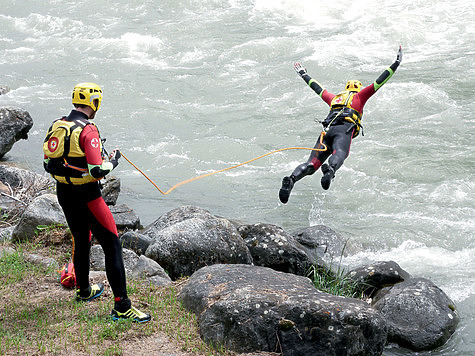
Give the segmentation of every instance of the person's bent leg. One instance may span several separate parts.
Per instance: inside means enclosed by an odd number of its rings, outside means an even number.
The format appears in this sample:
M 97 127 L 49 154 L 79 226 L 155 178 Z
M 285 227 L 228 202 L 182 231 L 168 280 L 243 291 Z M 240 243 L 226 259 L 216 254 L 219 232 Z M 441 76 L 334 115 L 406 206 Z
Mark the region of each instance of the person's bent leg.
M 287 203 L 290 196 L 291 190 L 293 189 L 294 183 L 305 177 L 305 176 L 314 174 L 315 172 L 329 156 L 329 152 L 325 151 L 318 151 L 314 150 L 311 153 L 309 158 L 306 163 L 303 163 L 296 167 L 291 175 L 283 178 L 281 188 L 279 192 L 279 198 L 282 203 Z M 314 148 L 319 149 L 323 148 L 319 139 Z M 328 148 L 328 143 L 324 142 Z
M 102 196 L 88 203 L 93 234 L 102 246 L 105 256 L 106 274 L 114 295 L 114 306 L 111 315 L 114 320 L 123 319 L 131 319 L 136 322 L 146 322 L 151 320 L 151 316 L 140 311 L 132 306 L 130 300 L 127 295 L 126 284 L 126 276 L 122 253 L 122 248 L 118 237 L 116 225 L 111 212 L 105 203 Z
M 321 183 L 323 190 L 328 190 L 337 170 L 342 166 L 345 160 L 349 155 L 353 132 L 352 131 L 348 132 L 348 125 L 344 124 L 344 125 L 335 126 L 334 131 L 333 146 L 333 151 L 331 156 L 328 161 L 328 165 L 322 166 L 323 178 L 322 176 Z

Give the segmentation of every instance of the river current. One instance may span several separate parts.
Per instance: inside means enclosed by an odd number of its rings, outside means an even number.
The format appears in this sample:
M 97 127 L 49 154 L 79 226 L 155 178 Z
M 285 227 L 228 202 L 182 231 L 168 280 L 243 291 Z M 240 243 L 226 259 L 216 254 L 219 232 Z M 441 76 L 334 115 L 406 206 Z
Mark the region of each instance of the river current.
M 329 107 L 296 75 L 292 64 L 298 60 L 329 92 L 339 93 L 348 79 L 358 79 L 368 86 L 395 60 L 399 44 L 403 49 L 403 61 L 393 77 L 366 103 L 363 121 L 364 134 L 353 141 L 351 153 L 327 192 L 320 187 L 321 172 L 298 181 L 286 206 L 277 199 L 282 178 L 308 157 L 308 150 L 290 150 L 273 154 L 243 166 L 180 186 L 164 196 L 124 159 L 113 173 L 121 179 L 122 191 L 119 201 L 134 209 L 145 226 L 176 206 L 195 205 L 208 209 L 211 213 L 247 223 L 265 222 L 278 225 L 289 231 L 321 223 L 363 246 L 363 251 L 342 260 L 348 268 L 380 260 L 393 260 L 412 275 L 432 279 L 455 303 L 462 319 L 453 337 L 442 348 L 419 355 L 475 355 L 475 147 L 474 143 L 475 81 L 475 3 L 458 0 L 424 1 L 369 0 L 332 2 L 283 0 L 117 1 L 52 0 L 40 1 L 0 0 L 0 84 L 12 89 L 0 98 L 0 106 L 18 106 L 28 111 L 35 122 L 27 141 L 18 141 L 3 160 L 15 162 L 42 174 L 42 140 L 52 120 L 70 112 L 71 90 L 77 82 L 93 81 L 104 89 L 104 99 L 96 120 L 109 151 L 117 147 L 164 191 L 188 178 L 234 165 L 284 147 L 313 147 L 322 128 L 318 121 L 325 117 Z M 412 355 L 410 351 L 390 344 L 384 355 Z

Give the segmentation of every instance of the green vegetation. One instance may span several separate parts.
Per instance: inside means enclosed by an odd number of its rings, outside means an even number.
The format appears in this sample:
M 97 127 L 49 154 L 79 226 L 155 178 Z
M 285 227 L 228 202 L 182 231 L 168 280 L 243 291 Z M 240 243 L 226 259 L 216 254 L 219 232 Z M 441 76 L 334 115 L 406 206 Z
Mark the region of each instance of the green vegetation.
M 367 286 L 361 283 L 359 283 L 351 279 L 348 274 L 342 266 L 341 262 L 346 246 L 346 242 L 342 249 L 339 262 L 337 268 L 333 268 L 333 258 L 329 265 L 324 267 L 320 266 L 316 263 L 309 268 L 307 275 L 313 282 L 314 286 L 320 291 L 334 295 L 352 298 L 358 298 L 363 299 L 363 291 Z
M 14 252 L 1 252 L 7 245 L 0 245 L 0 293 L 2 300 L 0 307 L 0 355 L 21 355 L 44 354 L 53 355 L 82 354 L 115 355 L 136 354 L 146 350 L 147 343 L 152 355 L 154 346 L 157 350 L 165 345 L 172 353 L 183 353 L 192 355 L 235 355 L 221 347 L 215 349 L 207 345 L 201 340 L 195 315 L 184 308 L 176 297 L 182 282 L 177 282 L 169 286 L 160 288 L 142 281 L 128 280 L 128 291 L 134 305 L 152 314 L 152 321 L 144 324 L 138 324 L 127 321 L 114 322 L 109 317 L 113 304 L 112 292 L 107 287 L 104 296 L 88 303 L 76 303 L 73 298 L 73 291 L 62 287 L 59 282 L 59 274 L 56 270 L 27 262 L 27 252 L 55 258 L 61 264 L 69 261 L 71 245 L 67 230 L 42 228 L 32 241 L 14 246 Z
M 344 269 L 339 266 L 336 272 L 334 272 L 329 268 L 324 268 L 317 265 L 312 265 L 310 268 L 307 276 L 312 280 L 316 288 L 321 291 L 329 294 L 353 298 L 361 298 L 362 294 L 362 286 L 357 282 L 352 280 L 347 274 Z

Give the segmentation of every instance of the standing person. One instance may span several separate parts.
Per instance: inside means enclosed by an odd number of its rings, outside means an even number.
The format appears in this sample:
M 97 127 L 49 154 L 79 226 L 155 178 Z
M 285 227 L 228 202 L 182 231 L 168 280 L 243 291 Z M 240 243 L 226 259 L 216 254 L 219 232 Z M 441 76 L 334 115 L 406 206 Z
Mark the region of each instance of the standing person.
M 295 63 L 294 68 L 300 76 L 330 107 L 330 112 L 322 123 L 326 132 L 322 140 L 318 139 L 315 148 L 320 151 L 312 151 L 308 160 L 296 167 L 292 174 L 283 178 L 279 196 L 280 201 L 285 204 L 288 200 L 294 183 L 306 176 L 311 175 L 320 167 L 323 174 L 321 185 L 323 189 L 328 190 L 337 170 L 341 167 L 344 161 L 349 155 L 352 139 L 357 136 L 362 128 L 361 123 L 363 108 L 369 98 L 383 85 L 390 79 L 398 67 L 402 59 L 402 49 L 400 45 L 396 61 L 388 68 L 371 84 L 364 88 L 361 82 L 357 80 L 350 80 L 346 83 L 345 90 L 336 95 L 329 92 L 307 74 L 306 69 L 299 63 Z M 324 163 L 329 156 L 328 164 Z
M 104 286 L 99 283 L 91 286 L 89 282 L 89 273 L 91 238 L 91 232 L 102 247 L 105 255 L 106 274 L 114 295 L 115 302 L 111 314 L 113 319 L 131 319 L 137 322 L 148 322 L 152 317 L 131 306 L 131 302 L 127 295 L 125 269 L 115 221 L 101 194 L 99 180 L 112 171 L 118 164 L 118 160 L 121 156 L 119 150 L 114 150 L 108 159 L 104 160 L 101 140 L 96 125 L 90 121 L 94 118 L 101 104 L 103 95 L 100 87 L 94 83 L 80 83 L 73 88 L 72 101 L 74 108 L 69 115 L 55 121 L 49 130 L 44 143 L 44 167 L 57 182 L 57 195 L 74 240 L 74 262 L 77 283 L 76 288 L 76 301 L 90 301 L 103 294 Z

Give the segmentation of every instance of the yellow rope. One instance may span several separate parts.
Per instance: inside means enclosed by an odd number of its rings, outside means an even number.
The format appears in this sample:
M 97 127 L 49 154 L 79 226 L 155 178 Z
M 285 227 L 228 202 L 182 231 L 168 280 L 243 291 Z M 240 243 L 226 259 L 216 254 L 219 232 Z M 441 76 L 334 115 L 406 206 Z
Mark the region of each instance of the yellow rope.
M 178 183 L 173 186 L 167 191 L 165 192 L 158 187 L 147 175 L 134 164 L 121 152 L 122 157 L 129 163 L 138 171 L 148 180 L 152 183 L 159 192 L 164 195 L 168 195 L 172 191 L 178 187 L 196 180 L 229 170 L 239 167 L 257 160 L 272 154 L 288 150 L 300 150 L 323 151 L 327 151 L 327 146 L 323 142 L 323 138 L 326 133 L 322 131 L 320 138 L 320 143 L 322 148 L 293 147 L 289 147 L 275 150 L 254 158 L 236 165 L 219 170 L 208 173 L 191 178 Z

